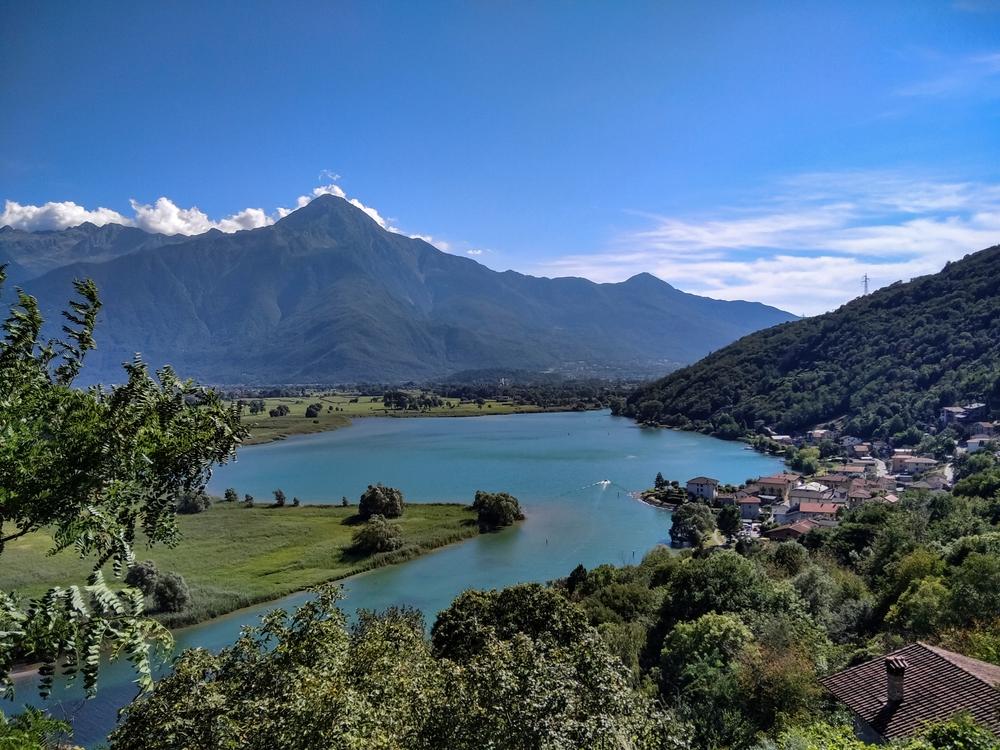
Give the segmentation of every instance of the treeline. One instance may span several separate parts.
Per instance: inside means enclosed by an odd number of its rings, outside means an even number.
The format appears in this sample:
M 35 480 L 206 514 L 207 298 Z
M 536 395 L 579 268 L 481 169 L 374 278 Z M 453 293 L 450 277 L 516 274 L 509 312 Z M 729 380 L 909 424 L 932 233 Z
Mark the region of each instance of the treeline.
M 993 413 L 1000 409 L 1000 245 L 947 265 L 940 273 L 893 285 L 848 303 L 834 312 L 773 327 L 750 335 L 669 376 L 636 390 L 622 407 L 622 414 L 648 422 L 734 437 L 763 422 L 781 432 L 793 432 L 837 418 L 846 418 L 845 432 L 864 438 L 885 438 L 911 427 L 935 424 L 941 406 L 977 401 L 986 403 Z

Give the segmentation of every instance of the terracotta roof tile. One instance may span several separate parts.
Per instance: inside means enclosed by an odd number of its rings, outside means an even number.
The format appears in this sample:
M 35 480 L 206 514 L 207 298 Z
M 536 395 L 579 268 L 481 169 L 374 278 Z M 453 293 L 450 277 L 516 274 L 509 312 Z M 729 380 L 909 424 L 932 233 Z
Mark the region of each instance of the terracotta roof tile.
M 1000 735 L 1000 667 L 922 643 L 916 643 L 877 659 L 864 663 L 824 678 L 822 682 L 831 693 L 886 739 L 892 740 L 912 735 L 924 722 L 946 720 L 960 712 L 967 711 L 977 722 Z M 886 659 L 903 659 L 907 664 L 904 677 L 903 702 L 894 705 L 887 702 Z

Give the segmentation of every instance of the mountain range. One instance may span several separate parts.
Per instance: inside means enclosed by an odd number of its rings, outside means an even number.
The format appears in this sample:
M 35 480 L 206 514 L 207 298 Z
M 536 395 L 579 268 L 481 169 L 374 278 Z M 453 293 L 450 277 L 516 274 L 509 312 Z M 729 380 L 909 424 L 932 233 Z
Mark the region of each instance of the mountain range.
M 215 230 L 194 237 L 156 235 L 131 227 L 83 225 L 59 232 L 25 232 L 7 227 L 0 231 L 0 262 L 8 262 L 10 276 L 39 299 L 48 320 L 56 322 L 75 278 L 93 278 L 104 302 L 97 332 L 98 349 L 88 357 L 88 378 L 109 382 L 121 377 L 120 363 L 139 351 L 153 367 L 169 363 L 186 376 L 213 383 L 279 383 L 396 382 L 441 377 L 460 370 L 506 367 L 567 372 L 644 374 L 687 364 L 747 333 L 793 319 L 793 315 L 759 303 L 715 300 L 685 293 L 646 273 L 623 282 L 600 284 L 579 278 L 538 278 L 510 271 L 496 272 L 468 258 L 445 253 L 423 241 L 384 230 L 364 212 L 336 196 L 321 196 L 271 226 L 228 234 Z
M 829 313 L 792 322 L 751 334 L 691 365 L 637 390 L 630 397 L 624 413 L 651 422 L 732 436 L 762 423 L 789 433 L 836 419 L 853 436 L 907 439 L 902 433 L 913 427 L 937 425 L 941 407 L 972 402 L 984 403 L 988 414 L 1000 412 L 1000 245 L 947 264 L 941 272 L 894 284 L 858 298 Z

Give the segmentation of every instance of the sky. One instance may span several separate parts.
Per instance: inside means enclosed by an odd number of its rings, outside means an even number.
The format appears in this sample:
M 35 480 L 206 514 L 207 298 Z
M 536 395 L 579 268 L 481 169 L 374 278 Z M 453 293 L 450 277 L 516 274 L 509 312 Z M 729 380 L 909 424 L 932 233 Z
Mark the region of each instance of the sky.
M 495 269 L 618 281 L 645 270 L 686 291 L 720 298 L 759 300 L 799 314 L 823 313 L 860 294 L 865 273 L 873 288 L 940 269 L 948 261 L 1000 242 L 1000 0 L 820 2 L 396 2 L 35 3 L 0 1 L 0 223 L 30 230 L 56 229 L 87 221 L 128 223 L 153 231 L 193 234 L 216 226 L 226 232 L 266 225 L 325 191 L 349 198 L 388 229 L 427 239 L 445 251 L 468 256 Z

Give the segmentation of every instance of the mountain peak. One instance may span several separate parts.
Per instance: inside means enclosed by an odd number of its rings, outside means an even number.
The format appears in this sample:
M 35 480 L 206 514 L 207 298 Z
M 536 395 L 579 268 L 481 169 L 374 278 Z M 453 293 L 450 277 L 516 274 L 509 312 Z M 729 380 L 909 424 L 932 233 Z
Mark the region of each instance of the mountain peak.
M 633 287 L 646 288 L 659 288 L 666 287 L 671 289 L 675 288 L 667 282 L 652 274 L 647 272 L 642 272 L 632 276 L 622 283 Z
M 309 225 L 326 224 L 333 226 L 341 226 L 348 222 L 367 222 L 377 227 L 377 223 L 363 211 L 352 204 L 344 198 L 329 194 L 324 194 L 316 197 L 306 205 L 293 211 L 282 219 L 278 221 L 276 225 L 283 225 L 293 228 L 301 228 Z

